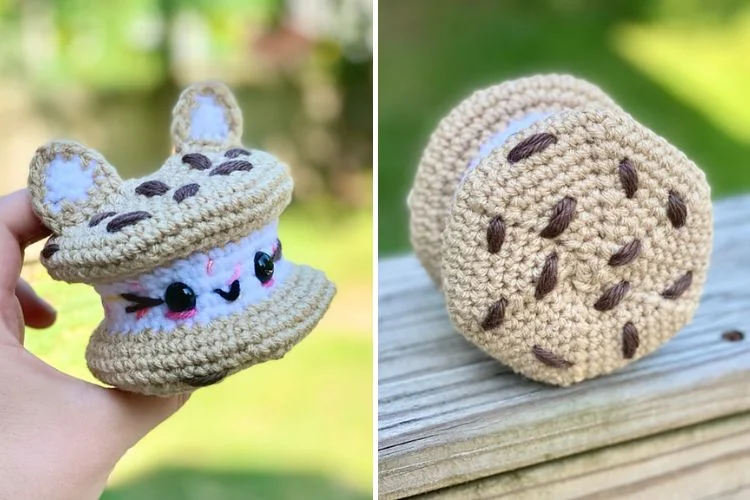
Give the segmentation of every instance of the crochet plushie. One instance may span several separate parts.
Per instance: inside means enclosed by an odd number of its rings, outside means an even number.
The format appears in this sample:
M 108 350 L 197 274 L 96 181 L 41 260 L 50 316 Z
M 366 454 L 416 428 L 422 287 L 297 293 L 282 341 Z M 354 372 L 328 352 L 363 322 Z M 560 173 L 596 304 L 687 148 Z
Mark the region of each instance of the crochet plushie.
M 409 199 L 412 243 L 419 260 L 445 294 L 448 312 L 455 328 L 476 345 L 517 372 L 538 381 L 564 386 L 609 373 L 656 350 L 692 319 L 706 277 L 712 242 L 712 206 L 705 174 L 679 150 L 637 122 L 595 86 L 569 76 L 545 75 L 510 81 L 472 94 L 439 123 L 422 157 Z
M 29 187 L 34 211 L 53 232 L 42 252 L 41 261 L 54 279 L 93 285 L 103 301 L 104 319 L 92 335 L 85 355 L 90 369 L 99 380 L 125 390 L 154 395 L 170 395 L 213 384 L 242 369 L 267 360 L 280 358 L 314 328 L 328 307 L 336 290 L 322 272 L 285 260 L 277 231 L 278 218 L 291 200 L 293 182 L 286 167 L 267 152 L 242 147 L 242 115 L 231 92 L 219 83 L 193 85 L 183 92 L 173 112 L 172 135 L 175 151 L 158 171 L 143 179 L 121 180 L 114 168 L 99 153 L 74 142 L 55 141 L 38 149 L 30 165 Z

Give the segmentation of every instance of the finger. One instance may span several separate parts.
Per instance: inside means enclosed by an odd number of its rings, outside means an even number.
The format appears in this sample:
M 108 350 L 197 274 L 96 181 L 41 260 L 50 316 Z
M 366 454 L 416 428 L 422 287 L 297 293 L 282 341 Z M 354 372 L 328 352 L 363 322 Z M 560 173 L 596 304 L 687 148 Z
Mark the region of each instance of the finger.
M 46 328 L 54 324 L 56 317 L 56 311 L 50 304 L 38 296 L 31 286 L 24 279 L 19 279 L 15 292 L 22 310 L 25 325 L 32 328 Z
M 110 416 L 109 421 L 114 428 L 113 432 L 122 438 L 125 449 L 129 449 L 147 434 L 172 415 L 185 404 L 189 397 L 189 393 L 168 397 L 147 396 L 123 391 L 118 389 L 105 389 L 109 400 L 108 409 Z
M 18 242 L 23 249 L 30 244 L 40 240 L 49 235 L 51 232 L 34 213 L 32 209 L 30 196 L 27 190 L 23 189 L 0 198 L 0 224 L 5 226 Z
M 22 250 L 24 246 L 42 238 L 49 232 L 36 217 L 33 213 L 27 192 L 23 190 L 0 198 L 0 257 L 2 261 L 0 267 L 0 293 L 6 293 L 6 297 L 0 297 L 0 301 L 6 300 L 13 297 L 20 273 L 23 260 Z

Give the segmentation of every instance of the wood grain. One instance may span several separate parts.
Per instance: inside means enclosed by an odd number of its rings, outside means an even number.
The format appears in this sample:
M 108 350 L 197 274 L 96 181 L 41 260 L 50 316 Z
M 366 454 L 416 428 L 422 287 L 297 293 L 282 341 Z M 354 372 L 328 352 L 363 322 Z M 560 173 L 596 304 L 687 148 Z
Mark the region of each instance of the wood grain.
M 660 433 L 750 410 L 750 341 L 728 342 L 720 337 L 725 330 L 750 331 L 750 196 L 721 201 L 715 205 L 715 238 L 712 265 L 700 307 L 693 322 L 657 352 L 612 375 L 566 388 L 550 387 L 522 378 L 481 352 L 453 330 L 440 295 L 412 255 L 386 260 L 379 265 L 379 490 L 382 498 L 401 498 Z
M 561 500 L 569 499 L 602 500 L 615 498 L 624 500 L 659 499 L 687 499 L 750 498 L 750 474 L 745 473 L 750 467 L 750 413 L 738 415 L 664 433 L 502 474 L 418 496 L 422 499 L 461 500 L 497 499 L 530 500 L 548 499 Z

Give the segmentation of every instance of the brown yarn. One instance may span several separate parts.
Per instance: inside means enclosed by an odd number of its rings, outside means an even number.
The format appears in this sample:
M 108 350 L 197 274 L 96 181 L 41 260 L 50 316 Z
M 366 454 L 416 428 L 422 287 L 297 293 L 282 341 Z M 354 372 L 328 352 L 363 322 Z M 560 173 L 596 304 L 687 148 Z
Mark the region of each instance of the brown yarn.
M 632 322 L 627 322 L 622 329 L 622 349 L 623 357 L 627 359 L 633 358 L 640 343 L 638 332 L 636 328 Z
M 89 227 L 95 227 L 104 220 L 117 214 L 113 211 L 108 211 L 104 212 L 98 214 L 91 218 L 89 222 Z
M 205 170 L 211 168 L 212 164 L 209 158 L 202 154 L 198 153 L 189 153 L 182 156 L 182 162 L 188 164 L 192 168 L 198 170 Z
M 639 239 L 635 239 L 624 245 L 614 254 L 610 258 L 608 262 L 609 265 L 614 267 L 629 264 L 639 256 L 641 252 L 641 242 Z
M 144 211 L 135 211 L 122 214 L 109 221 L 106 227 L 106 230 L 111 233 L 118 232 L 124 228 L 146 219 L 149 219 L 153 216 L 149 213 Z
M 552 352 L 537 345 L 534 345 L 531 350 L 538 360 L 546 365 L 556 368 L 568 368 L 573 366 L 573 363 L 558 356 Z
M 732 330 L 722 333 L 722 339 L 731 342 L 735 342 L 744 340 L 744 333 L 738 330 Z
M 221 164 L 210 172 L 209 176 L 220 175 L 228 175 L 234 172 L 239 171 L 249 171 L 254 167 L 251 163 L 245 160 L 231 160 Z
M 553 252 L 547 256 L 535 288 L 535 299 L 540 300 L 554 289 L 557 284 L 558 262 L 558 256 L 556 252 Z
M 569 225 L 573 218 L 577 202 L 576 199 L 569 196 L 566 196 L 554 206 L 549 221 L 546 227 L 541 231 L 540 236 L 547 238 L 554 238 L 560 235 Z
M 505 311 L 507 304 L 507 300 L 504 298 L 501 299 L 492 304 L 480 326 L 485 330 L 490 330 L 496 328 L 502 324 L 505 315 Z
M 248 150 L 241 148 L 232 148 L 225 152 L 224 156 L 228 158 L 236 158 L 242 155 L 250 155 L 250 152 Z
M 52 243 L 48 243 L 48 244 L 44 246 L 41 252 L 41 256 L 45 259 L 48 259 L 53 255 L 60 250 L 60 248 L 58 244 Z
M 505 239 L 506 226 L 502 216 L 495 216 L 490 222 L 487 229 L 487 233 L 488 251 L 493 254 L 498 253 L 502 246 Z
M 135 190 L 136 194 L 142 195 L 148 197 L 159 196 L 164 194 L 169 191 L 170 187 L 163 182 L 156 180 L 151 180 L 143 183 L 137 186 Z
M 616 307 L 623 299 L 630 289 L 630 283 L 627 281 L 622 281 L 607 289 L 600 297 L 594 305 L 594 308 L 599 311 L 608 311 Z
M 690 271 L 680 277 L 671 285 L 663 291 L 662 290 L 661 294 L 663 298 L 673 300 L 678 298 L 689 288 L 692 283 L 693 277 L 693 273 Z
M 507 156 L 507 160 L 512 164 L 516 163 L 546 149 L 551 145 L 557 143 L 557 137 L 550 133 L 539 133 L 530 136 L 523 140 L 510 151 Z
M 670 190 L 668 196 L 667 215 L 672 224 L 676 228 L 680 228 L 685 225 L 687 216 L 687 208 L 681 196 L 673 190 Z
M 217 383 L 223 380 L 228 375 L 228 370 L 220 370 L 222 371 L 201 376 L 195 376 L 183 378 L 181 381 L 190 386 L 197 388 L 209 386 Z
M 196 195 L 200 189 L 200 185 L 196 183 L 192 183 L 181 187 L 174 192 L 173 199 L 178 203 L 182 202 L 185 199 Z
M 620 180 L 627 198 L 632 199 L 635 195 L 638 188 L 638 179 L 637 172 L 630 159 L 625 158 L 620 161 L 618 168 Z

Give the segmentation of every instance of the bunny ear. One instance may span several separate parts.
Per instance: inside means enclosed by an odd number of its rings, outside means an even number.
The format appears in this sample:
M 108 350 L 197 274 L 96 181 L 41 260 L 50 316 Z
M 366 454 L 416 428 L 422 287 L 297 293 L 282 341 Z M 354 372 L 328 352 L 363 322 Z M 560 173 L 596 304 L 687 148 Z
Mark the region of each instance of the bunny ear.
M 225 85 L 215 82 L 208 82 L 191 85 L 182 93 L 173 111 L 173 118 L 171 132 L 176 151 L 180 152 L 189 147 L 201 147 L 211 149 L 219 149 L 240 145 L 243 128 L 242 123 L 242 114 L 232 93 Z
M 91 218 L 94 214 L 99 213 L 108 199 L 120 189 L 121 181 L 116 171 L 98 152 L 71 141 L 56 141 L 39 148 L 31 161 L 28 184 L 34 211 L 53 232 L 59 234 L 63 228 L 73 226 Z

